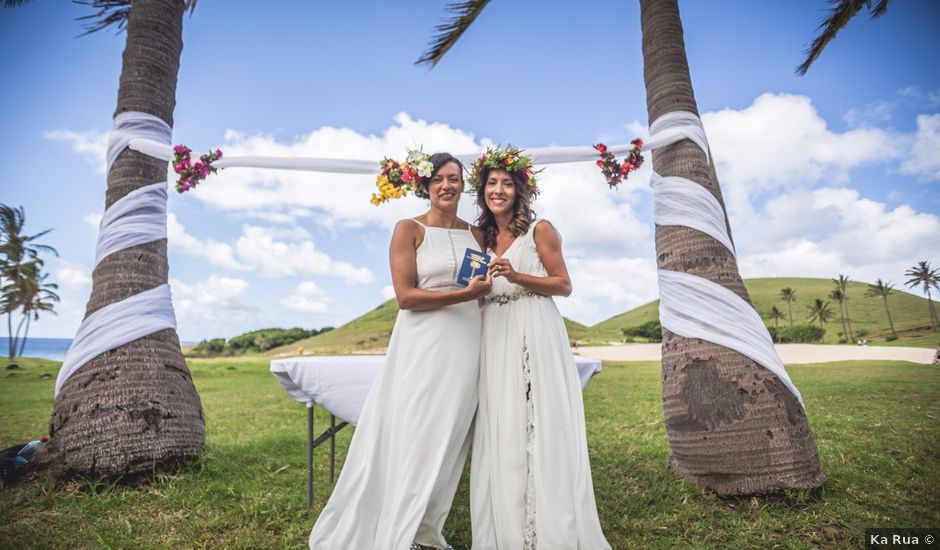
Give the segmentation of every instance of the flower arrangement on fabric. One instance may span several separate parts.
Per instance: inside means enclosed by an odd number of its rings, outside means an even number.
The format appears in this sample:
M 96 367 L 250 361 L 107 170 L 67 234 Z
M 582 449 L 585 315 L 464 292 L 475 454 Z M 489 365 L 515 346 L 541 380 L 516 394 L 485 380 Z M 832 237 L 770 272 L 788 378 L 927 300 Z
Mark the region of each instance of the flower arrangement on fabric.
M 173 149 L 174 155 L 173 166 L 174 170 L 179 176 L 176 185 L 176 190 L 180 193 L 188 191 L 195 187 L 211 173 L 217 173 L 217 169 L 212 166 L 213 162 L 223 157 L 222 150 L 217 149 L 206 154 L 201 155 L 199 161 L 192 163 L 191 155 L 192 151 L 187 147 L 183 145 L 176 145 Z
M 430 177 L 433 171 L 433 165 L 430 161 L 428 155 L 419 150 L 411 150 L 408 154 L 406 161 L 402 163 L 386 157 L 380 162 L 381 172 L 377 177 L 376 183 L 378 194 L 372 194 L 371 203 L 376 206 L 395 198 L 401 198 L 411 191 L 420 198 L 428 198 L 427 194 L 419 184 L 420 178 Z
M 480 184 L 479 180 L 485 168 L 501 169 L 511 173 L 523 173 L 527 179 L 531 199 L 535 199 L 539 193 L 535 176 L 538 171 L 534 170 L 531 158 L 523 154 L 522 150 L 511 145 L 501 148 L 487 148 L 486 152 L 475 161 L 471 169 L 470 182 L 470 190 L 476 194 Z
M 601 159 L 595 162 L 605 176 L 610 187 L 616 187 L 624 180 L 628 177 L 630 173 L 642 166 L 644 160 L 641 154 L 641 149 L 643 145 L 642 139 L 638 138 L 631 141 L 634 147 L 622 162 L 618 162 L 614 155 L 610 152 L 605 144 L 601 143 L 595 144 L 594 148 L 599 152 Z

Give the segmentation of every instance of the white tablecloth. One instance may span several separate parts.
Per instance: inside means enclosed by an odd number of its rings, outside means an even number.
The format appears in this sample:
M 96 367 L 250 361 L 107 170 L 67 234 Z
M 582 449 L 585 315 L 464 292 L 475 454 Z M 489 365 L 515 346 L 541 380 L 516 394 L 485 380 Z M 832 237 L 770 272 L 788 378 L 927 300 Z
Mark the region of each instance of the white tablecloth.
M 340 419 L 355 425 L 373 380 L 385 361 L 385 355 L 363 356 L 310 356 L 273 360 L 270 364 L 270 370 L 290 396 L 297 401 L 308 404 L 314 403 L 318 404 Z M 593 376 L 602 370 L 601 361 L 585 357 L 575 356 L 579 377 L 583 388 Z

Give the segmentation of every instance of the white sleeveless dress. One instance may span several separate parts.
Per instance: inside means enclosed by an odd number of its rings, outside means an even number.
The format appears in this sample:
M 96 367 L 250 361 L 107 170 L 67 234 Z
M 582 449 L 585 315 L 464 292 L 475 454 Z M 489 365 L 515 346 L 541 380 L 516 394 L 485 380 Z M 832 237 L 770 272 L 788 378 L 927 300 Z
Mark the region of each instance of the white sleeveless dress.
M 385 365 L 376 378 L 367 397 L 344 464 L 333 492 L 308 538 L 311 550 L 407 550 L 414 543 L 440 548 L 448 546 L 441 532 L 462 474 L 471 437 L 470 429 L 478 401 L 478 384 L 481 313 L 476 299 L 429 311 L 399 311 L 389 344 Z M 480 248 L 471 231 L 426 227 L 424 238 L 417 250 L 417 288 L 442 291 L 462 288 L 455 283 L 466 248 Z
M 596 509 L 586 438 L 582 391 L 564 322 L 553 300 L 508 282 L 504 277 L 496 277 L 484 308 L 480 372 L 480 400 L 474 435 L 470 493 L 474 550 L 597 550 L 610 548 L 602 532 Z M 517 272 L 539 276 L 548 276 L 539 258 L 533 236 L 538 222 L 533 223 L 526 234 L 518 236 L 503 255 Z

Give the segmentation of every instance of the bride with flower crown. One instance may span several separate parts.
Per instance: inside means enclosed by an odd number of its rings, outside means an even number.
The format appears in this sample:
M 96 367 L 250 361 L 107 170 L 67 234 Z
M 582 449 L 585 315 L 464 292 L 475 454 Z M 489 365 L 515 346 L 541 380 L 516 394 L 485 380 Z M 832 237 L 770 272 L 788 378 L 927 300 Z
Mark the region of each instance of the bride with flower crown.
M 514 147 L 490 150 L 475 163 L 471 182 L 476 188 L 480 215 L 478 222 L 487 249 L 497 257 L 489 263 L 493 289 L 485 299 L 481 346 L 479 409 L 477 413 L 471 465 L 471 513 L 474 550 L 597 550 L 610 548 L 603 534 L 596 508 L 587 446 L 581 388 L 564 322 L 551 296 L 571 294 L 571 284 L 561 251 L 561 237 L 547 220 L 536 220 L 529 201 L 537 193 L 530 160 Z
M 457 217 L 457 205 L 464 186 L 462 164 L 449 154 L 439 153 L 429 157 L 408 159 L 418 169 L 413 171 L 390 161 L 378 183 L 381 194 L 372 198 L 375 204 L 400 195 L 403 189 L 414 188 L 416 195 L 430 198 L 430 211 L 416 218 L 401 220 L 395 228 L 389 251 L 393 285 L 400 308 L 388 347 L 386 362 L 370 389 L 338 480 L 309 537 L 311 550 L 404 550 L 410 548 L 447 548 L 442 532 L 466 460 L 473 416 L 477 406 L 480 341 L 480 309 L 477 299 L 485 295 L 491 287 L 490 277 L 478 276 L 466 287 L 458 286 L 455 275 L 467 248 L 480 250 L 482 241 L 478 230 Z M 407 185 L 391 185 L 389 177 L 399 178 L 404 171 Z

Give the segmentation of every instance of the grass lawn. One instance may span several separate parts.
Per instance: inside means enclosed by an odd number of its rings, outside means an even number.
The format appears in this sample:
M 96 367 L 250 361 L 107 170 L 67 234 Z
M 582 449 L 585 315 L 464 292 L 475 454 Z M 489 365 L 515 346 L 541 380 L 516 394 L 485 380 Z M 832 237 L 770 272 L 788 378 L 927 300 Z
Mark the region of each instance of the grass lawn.
M 650 547 L 859 547 L 865 527 L 938 526 L 940 517 L 940 368 L 900 362 L 848 362 L 788 367 L 804 396 L 828 481 L 817 495 L 798 494 L 768 498 L 723 500 L 694 487 L 664 467 L 670 452 L 662 419 L 658 363 L 607 363 L 602 373 L 589 384 L 584 394 L 595 490 L 603 528 L 613 548 Z M 305 455 L 305 410 L 282 391 L 261 357 L 235 359 L 194 360 L 190 363 L 207 417 L 207 451 L 201 459 L 172 474 L 159 475 L 146 489 L 132 489 L 114 484 L 76 481 L 63 489 L 53 489 L 48 482 L 27 483 L 0 490 L 0 548 L 305 548 L 309 530 L 329 494 L 326 448 L 317 449 L 316 462 L 315 508 L 307 513 L 304 503 Z M 46 432 L 57 363 L 25 359 L 22 370 L 0 374 L 0 446 L 5 447 Z M 445 531 L 454 548 L 470 548 L 470 528 L 466 471 Z M 338 458 L 342 461 L 352 432 L 348 427 L 338 438 Z M 318 431 L 329 419 L 318 410 Z

